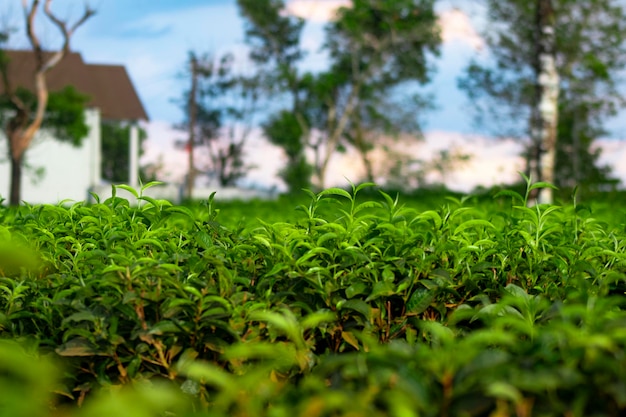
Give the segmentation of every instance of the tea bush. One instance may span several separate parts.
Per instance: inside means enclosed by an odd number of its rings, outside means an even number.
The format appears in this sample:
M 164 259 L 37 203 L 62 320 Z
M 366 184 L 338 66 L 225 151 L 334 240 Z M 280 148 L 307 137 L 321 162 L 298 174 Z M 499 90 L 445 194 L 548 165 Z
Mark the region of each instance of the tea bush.
M 0 386 L 12 395 L 0 398 L 0 415 L 96 415 L 337 416 L 619 416 L 626 411 L 626 316 L 624 312 L 625 223 L 617 210 L 596 217 L 594 208 L 573 202 L 562 206 L 527 205 L 531 189 L 548 185 L 527 183 L 526 195 L 504 190 L 491 201 L 456 196 L 430 208 L 407 204 L 380 190 L 374 198 L 371 184 L 323 190 L 289 212 L 281 202 L 287 221 L 265 221 L 261 202 L 251 207 L 260 217 L 216 207 L 213 198 L 196 206 L 176 206 L 122 186 L 135 194 L 136 202 L 114 197 L 92 204 L 28 205 L 15 209 L 0 206 L 0 337 Z M 19 401 L 36 395 L 41 401 Z

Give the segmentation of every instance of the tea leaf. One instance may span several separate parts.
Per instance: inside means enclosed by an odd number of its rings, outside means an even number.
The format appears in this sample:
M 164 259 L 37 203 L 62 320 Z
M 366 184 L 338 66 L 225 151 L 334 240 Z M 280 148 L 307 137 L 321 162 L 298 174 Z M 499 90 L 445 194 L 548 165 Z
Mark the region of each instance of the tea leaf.
M 55 350 L 56 353 L 61 356 L 75 357 L 78 356 L 88 356 L 101 355 L 102 353 L 98 352 L 96 348 L 88 340 L 81 338 L 74 338 L 59 346 Z
M 406 304 L 407 312 L 415 314 L 419 314 L 423 312 L 431 305 L 435 298 L 435 291 L 424 288 L 422 288 L 414 291 L 409 299 Z
M 342 196 L 350 200 L 352 200 L 352 196 L 346 191 L 342 189 L 338 188 L 328 188 L 319 193 L 319 196 L 324 196 L 335 195 Z
M 365 318 L 369 321 L 372 316 L 372 310 L 369 304 L 362 300 L 358 299 L 351 299 L 353 300 L 348 300 L 340 302 L 336 307 L 340 310 L 352 310 L 357 312 L 361 314 Z
M 382 296 L 386 296 L 395 294 L 395 287 L 392 282 L 381 281 L 376 283 L 375 283 L 371 294 L 367 297 L 365 301 L 370 301 L 378 298 Z
M 139 193 L 132 187 L 128 185 L 122 184 L 118 184 L 120 185 L 114 185 L 113 187 L 116 189 L 122 189 L 127 191 L 132 194 L 135 198 L 139 198 Z

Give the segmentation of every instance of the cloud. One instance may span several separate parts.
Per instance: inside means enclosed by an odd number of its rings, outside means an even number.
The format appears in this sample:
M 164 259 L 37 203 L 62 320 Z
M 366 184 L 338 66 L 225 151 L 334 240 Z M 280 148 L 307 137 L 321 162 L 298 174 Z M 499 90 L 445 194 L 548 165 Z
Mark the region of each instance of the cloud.
M 337 11 L 340 7 L 348 6 L 352 3 L 348 0 L 291 0 L 287 5 L 287 12 L 292 15 L 314 22 L 322 23 L 330 21 L 335 18 Z
M 518 181 L 518 173 L 523 167 L 523 161 L 519 156 L 521 148 L 519 143 L 512 140 L 495 140 L 490 138 L 475 136 L 471 137 L 454 132 L 433 131 L 426 133 L 425 141 L 407 140 L 395 142 L 391 145 L 397 152 L 427 161 L 443 149 L 455 149 L 472 156 L 469 162 L 456 168 L 446 176 L 447 186 L 453 190 L 468 192 L 478 186 L 490 186 Z M 186 138 L 185 132 L 179 131 L 162 122 L 150 122 L 147 126 L 148 137 L 141 163 L 161 162 L 163 166 L 162 180 L 181 183 L 187 170 L 187 152 L 174 146 L 175 141 Z M 283 151 L 262 138 L 260 132 L 256 132 L 250 139 L 246 148 L 246 162 L 256 166 L 243 183 L 268 188 L 275 186 L 284 191 L 284 185 L 277 175 L 286 162 Z M 346 178 L 352 181 L 359 181 L 364 178 L 365 172 L 359 154 L 350 148 L 346 153 L 336 153 L 332 156 L 328 169 L 326 186 L 346 186 Z M 382 172 L 389 161 L 388 153 L 378 150 L 374 150 L 371 157 L 376 172 Z M 431 181 L 438 181 L 437 173 L 426 177 Z M 203 158 L 199 148 L 198 162 Z
M 472 47 L 476 50 L 481 50 L 485 47 L 485 43 L 482 37 L 477 32 L 467 14 L 456 8 L 440 12 L 439 22 L 442 30 L 441 34 L 443 43 L 447 43 L 460 42 Z
M 623 162 L 626 161 L 626 148 L 623 141 L 612 139 L 599 139 L 595 141 L 594 146 L 601 149 L 600 157 L 598 161 L 600 165 L 606 164 L 613 168 L 612 174 L 615 178 L 619 178 L 622 182 L 622 185 L 626 183 L 626 164 Z
M 444 43 L 461 42 L 477 50 L 484 48 L 485 44 L 483 39 L 477 32 L 467 14 L 457 8 L 440 11 L 439 21 L 442 31 L 442 39 Z M 336 15 L 337 11 L 340 7 L 350 7 L 351 0 L 291 0 L 287 5 L 287 12 L 292 15 L 300 17 L 308 21 L 319 23 L 325 23 L 334 19 Z

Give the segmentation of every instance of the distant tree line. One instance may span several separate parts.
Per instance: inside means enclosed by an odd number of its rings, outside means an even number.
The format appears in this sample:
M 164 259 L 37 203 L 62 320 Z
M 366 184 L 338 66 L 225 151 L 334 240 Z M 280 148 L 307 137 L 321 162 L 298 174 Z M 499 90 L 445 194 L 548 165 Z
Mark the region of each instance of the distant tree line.
M 283 149 L 287 162 L 279 174 L 290 190 L 327 187 L 327 171 L 332 155 L 351 149 L 359 153 L 368 180 L 378 179 L 371 158 L 372 150 L 389 150 L 387 178 L 398 172 L 423 178 L 424 172 L 407 171 L 399 166 L 409 160 L 391 152 L 388 145 L 393 138 L 421 138 L 421 120 L 433 101 L 421 93 L 419 87 L 431 82 L 434 60 L 441 46 L 440 27 L 435 10 L 436 0 L 356 0 L 338 10 L 337 17 L 328 23 L 323 48 L 328 57 L 326 69 L 311 72 L 302 67 L 306 52 L 301 45 L 305 21 L 288 13 L 284 0 L 237 0 L 245 25 L 246 41 L 250 48 L 249 61 L 254 64 L 252 75 L 234 72 L 233 56 L 204 57 L 196 100 L 190 100 L 188 90 L 182 103 L 197 106 L 195 144 L 210 148 L 211 159 L 200 171 L 212 174 L 223 185 L 233 185 L 252 168 L 243 164 L 246 140 L 254 128 L 260 128 L 268 140 Z M 490 127 L 505 126 L 497 135 L 518 137 L 525 145 L 526 172 L 537 181 L 549 181 L 565 191 L 577 187 L 596 191 L 616 184 L 608 167 L 599 165 L 600 152 L 592 143 L 605 134 L 604 121 L 623 107 L 624 99 L 618 88 L 618 74 L 625 63 L 624 37 L 626 32 L 623 6 L 616 0 L 593 0 L 579 3 L 568 0 L 480 0 L 487 13 L 487 24 L 482 33 L 488 53 L 471 61 L 458 83 L 475 105 L 477 120 Z M 458 161 L 466 161 L 468 156 L 455 151 L 441 153 L 442 162 L 421 160 L 423 169 L 455 165 L 450 156 L 458 154 Z M 541 201 L 552 201 L 551 191 L 545 191 Z M 189 128 L 188 119 L 181 126 Z
M 283 149 L 287 162 L 280 172 L 281 177 L 290 190 L 313 187 L 319 189 L 327 186 L 327 172 L 332 155 L 350 148 L 357 151 L 371 180 L 375 175 L 370 156 L 371 151 L 383 145 L 382 139 L 403 135 L 421 138 L 419 119 L 427 105 L 418 87 L 429 82 L 433 71 L 431 59 L 438 54 L 441 40 L 433 0 L 354 1 L 352 6 L 339 9 L 336 19 L 328 23 L 324 48 L 328 55 L 328 66 L 320 72 L 305 71 L 302 64 L 307 52 L 302 48 L 303 19 L 285 13 L 285 2 L 281 0 L 239 0 L 238 5 L 245 22 L 246 40 L 250 48 L 249 60 L 254 64 L 253 74 L 234 74 L 230 55 L 204 60 L 196 101 L 188 100 L 190 91 L 186 91 L 182 102 L 187 111 L 192 104 L 196 109 L 194 144 L 208 146 L 211 154 L 210 169 L 222 185 L 232 185 L 250 169 L 242 163 L 245 139 L 255 127 L 261 129 L 268 140 Z M 180 127 L 189 128 L 188 117 Z
M 355 0 L 338 10 L 337 15 L 327 24 L 323 50 L 327 55 L 327 66 L 320 71 L 308 71 L 303 64 L 307 51 L 301 46 L 305 21 L 286 12 L 285 0 L 236 0 L 244 21 L 251 71 L 237 71 L 233 55 L 215 56 L 190 54 L 189 74 L 194 87 L 184 93 L 181 103 L 189 116 L 179 126 L 189 131 L 191 139 L 180 143 L 190 150 L 190 179 L 198 174 L 207 176 L 224 186 L 235 184 L 254 168 L 245 163 L 245 151 L 254 130 L 259 128 L 268 140 L 282 149 L 287 160 L 279 175 L 290 190 L 326 187 L 329 163 L 334 155 L 350 149 L 358 153 L 368 180 L 379 180 L 381 176 L 397 184 L 410 175 L 423 182 L 425 170 L 435 170 L 442 181 L 456 163 L 466 161 L 469 156 L 457 150 L 443 150 L 431 160 L 401 154 L 391 146 L 396 138 L 420 139 L 423 114 L 434 104 L 420 87 L 430 83 L 441 44 L 441 28 L 435 10 L 436 0 Z M 474 104 L 478 121 L 497 129 L 498 136 L 514 136 L 525 144 L 526 174 L 538 181 L 548 181 L 566 192 L 576 187 L 591 192 L 616 186 L 618 181 L 611 177 L 611 168 L 599 164 L 600 150 L 593 142 L 607 134 L 604 123 L 625 106 L 619 75 L 626 62 L 626 14 L 619 0 L 480 0 L 488 19 L 482 33 L 488 52 L 472 60 L 458 83 Z M 0 74 L 1 78 L 0 117 L 7 139 L 8 158 L 11 164 L 10 204 L 19 204 L 24 155 L 36 133 L 42 126 L 54 130 L 58 138 L 78 145 L 87 132 L 82 110 L 88 98 L 71 88 L 58 92 L 47 91 L 46 74 L 67 54 L 72 33 L 96 12 L 87 7 L 81 18 L 71 25 L 57 17 L 50 9 L 51 0 L 24 1 L 26 28 L 36 62 L 34 93 L 13 85 L 8 74 L 8 58 L 0 51 Z M 63 43 L 58 50 L 44 54 L 33 24 L 40 8 L 62 35 Z M 109 160 L 122 161 L 125 144 L 117 140 L 123 136 L 124 126 L 104 125 Z M 102 166 L 106 178 L 116 182 L 126 176 L 120 166 Z M 384 171 L 372 161 L 373 151 L 388 153 Z M 193 148 L 202 147 L 209 157 L 202 161 L 193 159 Z M 540 201 L 551 202 L 553 197 L 551 189 L 543 189 Z M 6 42 L 9 32 L 0 34 L 0 42 Z M 406 168 L 417 161 L 419 169 Z
M 590 192 L 614 186 L 617 182 L 610 174 L 610 168 L 599 164 L 600 150 L 592 145 L 595 140 L 607 134 L 603 123 L 624 106 L 624 97 L 619 88 L 619 76 L 626 63 L 626 18 L 622 4 L 615 0 L 594 0 L 582 1 L 560 0 L 481 0 L 486 7 L 488 22 L 483 34 L 489 53 L 486 59 L 471 62 L 459 84 L 475 103 L 479 120 L 490 126 L 505 126 L 506 130 L 499 132 L 525 141 L 526 172 L 535 180 L 551 182 L 566 192 L 576 187 Z M 552 89 L 551 97 L 547 97 L 545 89 Z

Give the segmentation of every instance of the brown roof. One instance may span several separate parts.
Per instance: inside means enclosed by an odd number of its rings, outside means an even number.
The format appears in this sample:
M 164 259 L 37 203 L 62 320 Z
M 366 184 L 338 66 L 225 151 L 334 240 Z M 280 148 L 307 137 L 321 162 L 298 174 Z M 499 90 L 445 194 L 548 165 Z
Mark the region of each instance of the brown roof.
M 85 64 L 80 54 L 72 51 L 47 74 L 47 83 L 51 91 L 58 91 L 72 84 L 78 91 L 89 96 L 88 106 L 99 108 L 103 119 L 110 120 L 148 120 L 148 116 L 124 67 L 116 65 L 97 65 Z M 34 91 L 34 83 L 35 59 L 32 51 L 4 50 L 9 59 L 9 79 L 12 86 L 21 86 Z M 0 93 L 5 89 L 0 82 Z

